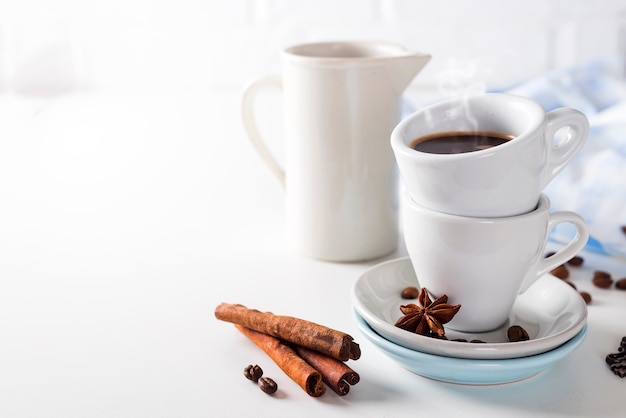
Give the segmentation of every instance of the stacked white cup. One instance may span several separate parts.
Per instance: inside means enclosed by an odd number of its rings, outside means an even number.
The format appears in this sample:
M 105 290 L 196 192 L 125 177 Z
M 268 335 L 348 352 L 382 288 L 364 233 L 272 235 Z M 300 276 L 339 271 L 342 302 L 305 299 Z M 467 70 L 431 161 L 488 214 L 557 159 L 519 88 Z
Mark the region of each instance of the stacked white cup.
M 404 239 L 419 283 L 436 297 L 446 293 L 451 304 L 462 304 L 461 309 L 447 326 L 460 331 L 479 332 L 492 330 L 506 322 L 517 295 L 522 293 L 540 277 L 571 258 L 585 246 L 588 236 L 586 224 L 578 214 L 567 211 L 551 211 L 549 199 L 541 191 L 563 168 L 583 145 L 589 130 L 587 118 L 576 109 L 564 108 L 547 112 L 537 103 L 527 98 L 510 94 L 492 93 L 453 98 L 422 109 L 402 121 L 392 132 L 391 143 L 399 169 L 407 190 L 403 204 Z M 578 231 L 571 241 L 553 255 L 544 258 L 544 251 L 552 229 L 564 221 L 573 224 Z

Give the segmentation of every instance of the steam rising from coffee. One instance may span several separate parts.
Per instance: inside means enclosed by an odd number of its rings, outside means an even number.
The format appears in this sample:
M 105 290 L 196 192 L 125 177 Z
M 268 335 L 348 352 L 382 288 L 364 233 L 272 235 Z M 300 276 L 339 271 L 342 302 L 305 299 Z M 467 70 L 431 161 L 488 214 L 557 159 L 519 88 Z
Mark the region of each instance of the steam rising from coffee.
M 438 91 L 446 98 L 464 96 L 466 97 L 487 92 L 487 88 L 485 82 L 478 79 L 478 69 L 477 71 L 478 62 L 474 61 L 461 60 L 453 57 L 448 60 L 447 69 L 441 72 L 437 78 Z M 477 121 L 471 113 L 469 105 L 463 108 L 466 114 L 464 118 L 468 121 L 468 130 L 480 130 Z
M 438 91 L 446 98 L 452 97 L 473 95 L 483 93 L 487 90 L 485 83 L 477 78 L 478 73 L 477 68 L 478 63 L 469 61 L 461 61 L 455 58 L 450 58 L 448 62 L 447 68 L 437 76 Z

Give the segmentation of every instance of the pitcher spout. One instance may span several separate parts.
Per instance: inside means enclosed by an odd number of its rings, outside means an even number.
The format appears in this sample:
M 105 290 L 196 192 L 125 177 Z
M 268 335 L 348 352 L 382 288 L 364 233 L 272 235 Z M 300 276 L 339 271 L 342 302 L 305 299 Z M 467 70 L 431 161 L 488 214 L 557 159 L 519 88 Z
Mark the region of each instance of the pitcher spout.
M 397 94 L 401 95 L 408 86 L 424 67 L 428 63 L 431 58 L 430 54 L 412 53 L 407 52 L 405 55 L 394 57 L 388 61 L 388 70 L 392 84 Z

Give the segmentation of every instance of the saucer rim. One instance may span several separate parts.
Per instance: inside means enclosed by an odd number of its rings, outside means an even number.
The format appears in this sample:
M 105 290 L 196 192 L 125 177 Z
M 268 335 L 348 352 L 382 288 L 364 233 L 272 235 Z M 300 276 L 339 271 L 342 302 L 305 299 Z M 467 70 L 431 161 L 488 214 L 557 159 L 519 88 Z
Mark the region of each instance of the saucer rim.
M 539 354 L 551 350 L 572 338 L 586 325 L 588 312 L 586 305 L 581 297 L 579 305 L 581 309 L 578 313 L 580 317 L 577 322 L 573 323 L 567 328 L 556 333 L 527 341 L 472 344 L 463 344 L 458 342 L 431 338 L 399 329 L 376 313 L 369 310 L 359 297 L 359 286 L 372 271 L 393 264 L 411 263 L 410 257 L 401 257 L 376 264 L 361 274 L 352 286 L 352 304 L 354 308 L 370 327 L 386 339 L 407 349 L 430 353 L 434 355 L 471 359 L 507 359 L 524 357 Z M 571 287 L 563 283 L 565 291 L 569 293 L 569 298 L 579 295 Z M 563 282 L 551 274 L 546 274 L 541 278 L 549 277 L 556 282 Z M 407 335 L 399 334 L 404 331 Z

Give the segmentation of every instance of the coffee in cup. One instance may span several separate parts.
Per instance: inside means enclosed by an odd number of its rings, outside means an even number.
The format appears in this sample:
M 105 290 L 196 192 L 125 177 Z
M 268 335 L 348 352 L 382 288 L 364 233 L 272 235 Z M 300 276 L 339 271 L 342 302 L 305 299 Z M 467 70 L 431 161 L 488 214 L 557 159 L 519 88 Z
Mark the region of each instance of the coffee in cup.
M 418 138 L 411 143 L 410 147 L 417 151 L 421 152 L 437 154 L 454 154 L 485 150 L 505 143 L 513 139 L 513 135 L 495 132 L 476 131 L 478 132 L 468 131 L 466 132 L 460 131 L 458 132 L 447 132 L 437 133 Z

